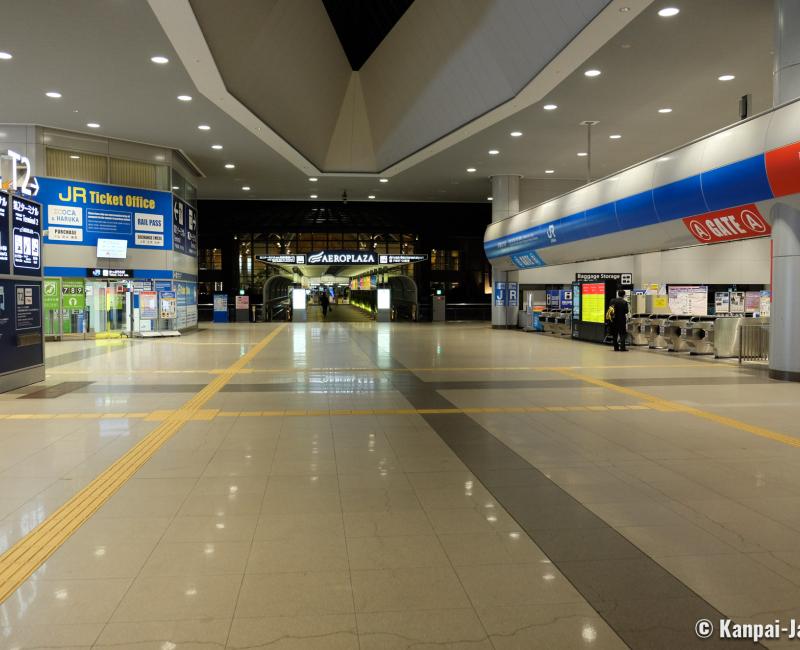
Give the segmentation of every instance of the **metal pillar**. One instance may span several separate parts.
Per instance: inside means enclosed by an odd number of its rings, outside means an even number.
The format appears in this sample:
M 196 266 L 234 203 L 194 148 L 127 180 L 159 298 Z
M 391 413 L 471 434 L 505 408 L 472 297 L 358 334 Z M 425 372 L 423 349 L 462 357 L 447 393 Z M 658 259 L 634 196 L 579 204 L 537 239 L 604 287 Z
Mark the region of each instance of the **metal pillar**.
M 501 175 L 491 177 L 492 187 L 492 223 L 499 221 L 519 213 L 519 175 Z M 511 322 L 507 305 L 507 293 L 508 271 L 496 271 L 493 266 L 492 273 L 492 328 L 503 328 L 516 325 L 516 321 Z M 497 283 L 506 283 L 506 304 L 501 306 L 495 304 L 495 294 Z
M 800 213 L 792 207 L 779 203 L 772 209 L 773 277 L 772 290 L 770 346 L 769 360 L 770 376 L 776 379 L 800 381 L 800 350 L 796 338 L 800 320 Z M 775 0 L 775 53 L 773 73 L 773 104 L 777 106 L 800 96 L 800 3 L 795 0 Z

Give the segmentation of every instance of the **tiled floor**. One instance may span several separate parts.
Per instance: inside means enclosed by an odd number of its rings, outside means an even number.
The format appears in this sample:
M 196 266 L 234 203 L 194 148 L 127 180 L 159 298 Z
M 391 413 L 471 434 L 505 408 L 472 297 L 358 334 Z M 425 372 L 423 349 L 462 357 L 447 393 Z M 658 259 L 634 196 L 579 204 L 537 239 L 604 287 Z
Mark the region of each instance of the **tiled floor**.
M 230 648 L 471 648 L 719 648 L 732 642 L 696 639 L 693 626 L 698 618 L 734 617 L 743 622 L 787 621 L 800 607 L 800 470 L 799 385 L 777 383 L 727 364 L 692 361 L 684 356 L 638 351 L 618 355 L 604 347 L 520 332 L 494 331 L 483 325 L 378 324 L 355 319 L 349 322 L 208 326 L 179 340 L 50 343 L 47 383 L 0 396 L 0 553 L 29 543 L 39 526 L 119 459 L 168 430 L 146 463 L 0 605 L 0 649 L 46 648 L 168 650 Z

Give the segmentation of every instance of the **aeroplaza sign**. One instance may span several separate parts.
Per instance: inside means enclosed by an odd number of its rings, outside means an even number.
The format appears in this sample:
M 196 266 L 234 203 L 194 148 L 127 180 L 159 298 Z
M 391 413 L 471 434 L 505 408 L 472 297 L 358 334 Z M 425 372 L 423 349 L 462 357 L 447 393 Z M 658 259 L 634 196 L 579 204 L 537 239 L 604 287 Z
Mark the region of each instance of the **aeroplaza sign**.
M 326 251 L 322 250 L 308 255 L 306 263 L 310 265 L 352 264 L 377 264 L 378 260 L 376 254 L 371 252 L 357 251 Z
M 322 250 L 306 255 L 302 254 L 294 255 L 288 254 L 266 255 L 258 255 L 256 259 L 267 264 L 329 265 L 358 265 L 362 264 L 373 265 L 391 265 L 415 263 L 427 260 L 428 256 L 424 254 L 380 254 L 364 251 L 328 251 Z
M 764 236 L 771 234 L 771 227 L 754 204 L 750 204 L 726 210 L 722 210 L 691 217 L 684 218 L 683 222 L 698 242 L 703 243 L 715 243 Z

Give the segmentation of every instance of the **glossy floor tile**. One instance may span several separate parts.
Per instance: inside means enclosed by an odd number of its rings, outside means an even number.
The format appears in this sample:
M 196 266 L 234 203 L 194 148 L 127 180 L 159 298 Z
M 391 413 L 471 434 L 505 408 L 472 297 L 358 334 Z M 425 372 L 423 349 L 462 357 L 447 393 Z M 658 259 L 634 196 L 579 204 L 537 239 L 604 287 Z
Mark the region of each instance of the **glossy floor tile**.
M 172 426 L 141 467 L 64 538 L 53 553 L 0 604 L 0 649 L 32 648 L 193 650 L 269 648 L 328 649 L 718 648 L 725 644 L 698 641 L 693 632 L 697 617 L 732 617 L 741 622 L 763 622 L 792 616 L 800 602 L 800 448 L 752 431 L 755 424 L 785 436 L 796 436 L 798 388 L 725 364 L 637 350 L 621 358 L 599 346 L 473 325 L 378 324 L 358 319 L 353 322 L 210 326 L 176 340 L 133 340 L 102 348 L 91 341 L 47 345 L 48 377 L 42 385 L 0 395 L 0 553 L 34 538 L 38 527 L 83 490 L 94 490 L 102 472 Z M 245 354 L 248 359 L 192 411 L 185 405 Z

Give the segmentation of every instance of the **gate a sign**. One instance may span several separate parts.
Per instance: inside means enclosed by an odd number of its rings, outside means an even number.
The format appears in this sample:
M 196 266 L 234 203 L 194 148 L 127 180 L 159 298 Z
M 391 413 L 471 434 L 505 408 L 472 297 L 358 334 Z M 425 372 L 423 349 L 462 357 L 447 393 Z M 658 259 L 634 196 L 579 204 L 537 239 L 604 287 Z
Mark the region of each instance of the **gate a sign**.
M 689 217 L 683 219 L 684 224 L 699 243 L 714 243 L 765 236 L 771 234 L 771 228 L 754 204 L 750 204 L 729 209 L 717 211 Z

